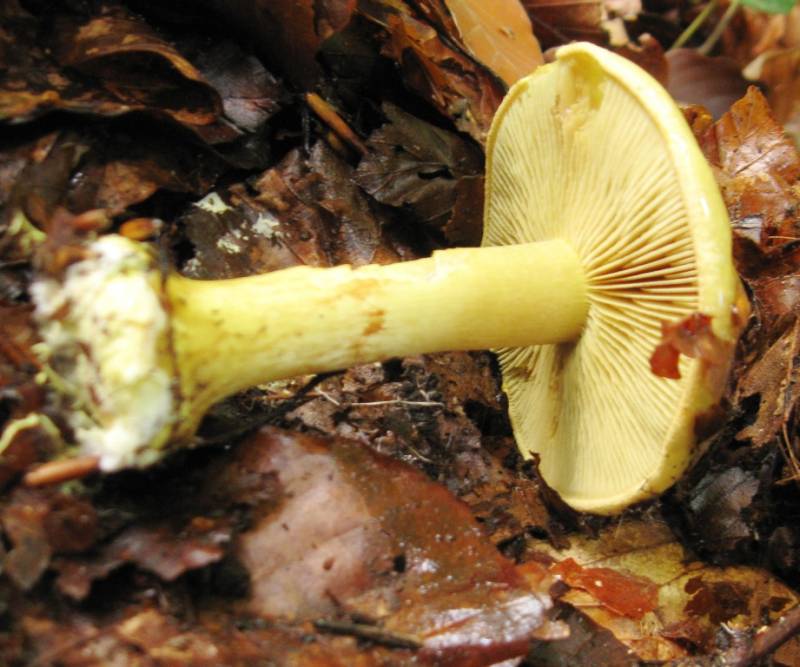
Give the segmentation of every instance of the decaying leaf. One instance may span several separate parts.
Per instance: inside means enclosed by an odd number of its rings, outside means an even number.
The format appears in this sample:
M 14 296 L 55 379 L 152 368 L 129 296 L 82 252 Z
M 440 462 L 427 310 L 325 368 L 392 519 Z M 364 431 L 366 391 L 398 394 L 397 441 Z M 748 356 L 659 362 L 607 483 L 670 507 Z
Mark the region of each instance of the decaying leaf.
M 356 0 L 202 0 L 205 5 L 214 8 L 222 20 L 232 23 L 242 32 L 256 41 L 259 50 L 280 75 L 287 77 L 293 84 L 302 90 L 311 90 L 323 75 L 317 57 L 322 42 L 347 26 L 355 9 Z
M 718 169 L 717 175 L 736 233 L 753 239 L 765 250 L 798 238 L 798 228 L 793 212 L 798 205 L 800 169 L 800 160 L 796 148 L 773 118 L 766 100 L 756 88 L 751 87 L 744 98 L 732 106 L 714 127 L 715 146 L 705 144 L 708 158 Z
M 540 46 L 532 31 L 530 20 L 518 0 L 497 0 L 490 5 L 480 0 L 425 0 L 419 4 L 420 11 L 433 18 L 447 34 L 459 38 L 468 53 L 498 76 L 508 87 L 520 78 L 530 73 L 543 62 Z
M 746 10 L 725 31 L 720 52 L 758 72 L 777 117 L 754 89 L 727 111 L 735 86 L 691 62 L 672 66 L 673 91 L 703 70 L 702 103 L 719 102 L 720 122 L 696 107 L 686 114 L 717 175 L 735 227 L 737 262 L 754 303 L 754 315 L 737 357 L 729 393 L 730 416 L 704 463 L 663 501 L 672 531 L 650 507 L 614 520 L 580 517 L 564 508 L 515 449 L 492 355 L 483 352 L 425 355 L 258 387 L 217 407 L 199 435 L 207 446 L 181 452 L 156 469 L 90 477 L 62 488 L 31 489 L 21 482 L 28 468 L 60 448 L 43 421 L 11 433 L 0 453 L 0 655 L 12 665 L 205 664 L 384 665 L 524 663 L 572 667 L 680 660 L 712 661 L 754 648 L 761 632 L 800 601 L 794 591 L 754 566 L 711 567 L 734 559 L 765 564 L 796 585 L 800 546 L 795 486 L 785 481 L 800 470 L 797 451 L 800 159 L 778 123 L 795 113 L 796 13 L 771 18 Z M 114 231 L 160 244 L 187 276 L 221 279 L 294 266 L 401 261 L 427 255 L 436 245 L 475 243 L 481 235 L 482 142 L 506 86 L 541 63 L 537 37 L 549 48 L 576 38 L 609 45 L 666 82 L 665 49 L 680 29 L 674 4 L 517 0 L 268 0 L 154 4 L 137 2 L 67 3 L 9 0 L 0 7 L 0 114 L 6 121 L 0 164 L 0 429 L 37 411 L 60 422 L 35 379 L 39 366 L 27 290 L 33 265 L 62 268 L 74 260 L 75 239 Z M 679 354 L 695 355 L 714 367 L 719 350 L 707 322 L 701 314 L 667 326 L 654 370 L 674 375 Z M 350 151 L 307 111 L 309 91 L 336 107 L 355 138 Z M 799 641 L 776 653 L 777 664 L 795 664 Z M 673 535 L 676 529 L 707 562 L 698 561 Z M 241 442 L 241 437 L 265 423 L 272 426 Z
M 361 161 L 355 174 L 358 184 L 379 202 L 398 207 L 409 206 L 421 222 L 436 228 L 451 228 L 458 208 L 467 205 L 472 215 L 469 219 L 462 219 L 459 225 L 459 232 L 462 238 L 469 237 L 475 245 L 479 242 L 482 230 L 482 190 L 481 157 L 479 151 L 464 139 L 422 121 L 387 103 L 383 109 L 389 122 L 371 135 L 368 141 L 370 152 Z M 474 188 L 469 181 L 475 181 Z
M 702 360 L 707 367 L 717 367 L 724 366 L 726 370 L 730 351 L 730 344 L 718 339 L 711 328 L 711 318 L 701 313 L 694 313 L 679 321 L 662 323 L 662 342 L 657 346 L 650 359 L 651 369 L 654 374 L 661 377 L 677 379 L 681 377 L 678 364 L 680 354 Z
M 63 594 L 75 600 L 85 599 L 95 581 L 106 578 L 110 573 L 126 564 L 133 564 L 142 569 L 153 573 L 165 581 L 172 581 L 188 571 L 205 567 L 220 560 L 225 554 L 225 544 L 230 540 L 231 528 L 228 522 L 215 520 L 207 517 L 196 517 L 181 530 L 172 525 L 162 524 L 133 526 L 123 531 L 101 549 L 100 553 L 90 558 L 62 558 L 54 565 L 59 573 L 56 585 Z
M 247 618 L 220 622 L 219 614 L 205 613 L 194 618 L 191 624 L 157 606 L 144 603 L 131 606 L 123 616 L 103 622 L 88 615 L 75 614 L 63 622 L 58 623 L 35 611 L 25 617 L 22 622 L 27 643 L 27 656 L 33 655 L 39 664 L 50 665 L 57 661 L 62 667 L 104 667 L 110 664 L 168 664 L 175 667 L 257 664 L 264 661 L 301 667 L 379 667 L 391 661 L 397 664 L 411 657 L 405 652 L 392 651 L 378 646 L 360 646 L 351 637 L 332 637 L 321 635 L 308 642 L 308 630 Z
M 559 600 L 608 631 L 641 661 L 675 660 L 687 656 L 689 648 L 708 654 L 716 649 L 716 636 L 721 623 L 733 630 L 755 629 L 776 620 L 800 602 L 796 593 L 765 571 L 741 566 L 717 568 L 692 559 L 661 519 L 628 520 L 609 527 L 596 538 L 572 537 L 570 548 L 557 550 L 540 543 L 531 554 L 540 562 L 545 554 L 552 560 L 551 571 L 562 572 L 569 589 Z M 580 653 L 572 664 L 576 666 L 607 663 L 590 662 Z M 607 643 L 608 651 L 614 651 L 614 643 Z M 540 650 L 552 652 L 554 645 Z M 591 659 L 598 660 L 596 653 Z
M 226 191 L 212 192 L 192 205 L 182 218 L 185 236 L 192 245 L 192 257 L 182 257 L 184 272 L 196 278 L 238 277 L 303 264 L 326 266 L 345 263 L 356 265 L 396 261 L 405 248 L 391 233 L 391 220 L 379 210 L 374 209 L 354 181 L 353 169 L 322 142 L 317 142 L 306 161 L 298 151 L 290 152 L 279 164 L 256 177 L 251 188 L 244 184 L 233 185 Z
M 782 436 L 787 425 L 793 422 L 798 399 L 798 384 L 800 369 L 800 320 L 795 320 L 794 325 L 787 329 L 759 358 L 755 360 L 737 386 L 737 399 L 742 402 L 749 397 L 758 396 L 759 400 L 757 414 L 752 422 L 739 431 L 737 437 L 749 440 L 759 447 L 775 441 L 776 437 Z
M 585 40 L 595 42 L 603 42 L 606 33 L 602 28 L 602 24 L 606 17 L 606 13 L 603 0 L 522 0 L 523 5 L 531 18 L 534 31 L 542 44 L 546 48 L 574 40 Z
M 390 3 L 367 3 L 361 10 L 365 18 L 385 29 L 382 53 L 398 63 L 407 86 L 430 103 L 445 116 L 452 119 L 458 128 L 468 133 L 481 143 L 485 140 L 491 120 L 504 92 L 502 84 L 482 66 L 463 53 L 450 47 L 441 38 L 434 27 L 414 16 L 406 5 L 399 3 L 393 7 Z
M 275 475 L 283 501 L 240 538 L 237 554 L 253 578 L 252 610 L 297 620 L 346 615 L 367 619 L 390 634 L 418 639 L 421 659 L 458 660 L 463 664 L 488 664 L 524 654 L 533 632 L 546 623 L 544 613 L 549 606 L 546 594 L 530 592 L 517 572 L 482 534 L 466 508 L 443 488 L 430 482 L 417 471 L 347 441 L 324 442 L 317 439 L 264 430 L 244 447 L 233 464 L 239 473 Z M 335 515 L 318 512 L 319 507 L 336 506 Z
M 800 95 L 798 95 L 798 81 L 800 77 L 800 44 L 786 48 L 774 48 L 762 53 L 747 66 L 744 71 L 748 78 L 764 84 L 768 87 L 767 97 L 776 119 L 794 139 L 795 144 L 800 145 Z
M 759 327 L 751 327 L 748 342 L 749 353 L 746 366 L 735 371 L 737 380 L 733 401 L 736 406 L 750 397 L 759 396 L 757 415 L 739 434 L 760 445 L 775 441 L 793 421 L 795 371 L 793 345 L 796 316 L 796 304 L 800 303 L 800 292 L 793 277 L 799 264 L 795 244 L 797 236 L 795 209 L 800 203 L 800 154 L 772 117 L 765 99 L 754 87 L 714 125 L 702 130 L 701 145 L 713 164 L 731 217 L 734 231 L 737 267 L 749 288 Z

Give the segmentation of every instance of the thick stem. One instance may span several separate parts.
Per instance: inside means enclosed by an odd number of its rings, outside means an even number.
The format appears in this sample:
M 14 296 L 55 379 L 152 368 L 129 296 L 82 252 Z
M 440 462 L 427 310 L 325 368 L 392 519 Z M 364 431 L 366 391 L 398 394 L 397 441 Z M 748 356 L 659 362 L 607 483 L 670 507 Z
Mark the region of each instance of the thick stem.
M 588 308 L 586 281 L 575 251 L 562 240 L 511 246 L 451 249 L 434 253 L 430 258 L 387 265 L 326 268 L 297 267 L 263 275 L 231 280 L 199 281 L 172 276 L 165 287 L 172 308 L 173 341 L 184 399 L 193 414 L 232 393 L 264 382 L 339 369 L 398 356 L 444 351 L 526 346 L 576 339 L 584 324 Z

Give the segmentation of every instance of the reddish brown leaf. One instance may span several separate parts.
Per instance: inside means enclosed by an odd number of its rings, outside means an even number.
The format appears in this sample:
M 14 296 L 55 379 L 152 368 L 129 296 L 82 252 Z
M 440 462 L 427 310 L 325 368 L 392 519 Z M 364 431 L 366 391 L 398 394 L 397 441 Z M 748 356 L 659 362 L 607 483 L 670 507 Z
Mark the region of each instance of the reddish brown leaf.
M 221 103 L 217 94 L 207 83 L 197 69 L 168 43 L 156 35 L 145 22 L 117 7 L 78 26 L 67 19 L 57 23 L 55 29 L 58 41 L 57 62 L 99 78 L 121 109 L 151 108 L 161 113 L 166 113 L 182 124 L 191 125 L 206 125 L 214 122 L 221 113 Z
M 556 564 L 550 570 L 559 568 L 562 561 L 573 558 L 583 572 L 597 569 L 613 571 L 612 579 L 623 578 L 623 591 L 628 584 L 624 579 L 633 576 L 632 600 L 637 599 L 637 580 L 645 584 L 639 593 L 645 606 L 655 601 L 655 607 L 645 612 L 641 619 L 634 619 L 612 609 L 600 598 L 606 586 L 601 574 L 599 579 L 604 585 L 599 587 L 589 576 L 585 586 L 570 589 L 560 596 L 561 603 L 576 611 L 569 617 L 570 627 L 587 646 L 588 656 L 569 647 L 570 667 L 593 667 L 618 656 L 614 644 L 603 633 L 604 628 L 629 649 L 628 660 L 666 662 L 694 655 L 704 655 L 716 649 L 715 639 L 723 622 L 730 628 L 743 633 L 775 621 L 797 604 L 799 596 L 767 572 L 751 567 L 736 566 L 717 568 L 693 559 L 660 517 L 651 514 L 643 519 L 628 519 L 609 526 L 593 537 L 572 535 L 569 548 L 557 550 L 542 542 L 529 555 L 541 561 L 548 557 Z M 715 493 L 724 500 L 723 487 L 746 496 L 750 490 L 746 483 L 738 487 L 736 478 L 720 482 Z M 535 651 L 534 655 L 559 653 L 555 644 Z M 588 647 L 605 646 L 602 657 Z M 567 567 L 568 571 L 576 571 L 571 562 Z
M 718 178 L 736 233 L 754 239 L 764 250 L 781 245 L 800 236 L 796 218 L 792 213 L 800 204 L 800 193 L 795 186 L 800 178 L 800 157 L 795 146 L 775 121 L 764 97 L 756 88 L 751 87 L 744 98 L 738 102 L 719 120 L 714 129 L 716 144 L 703 146 L 711 162 L 718 167 Z
M 238 554 L 251 573 L 253 584 L 253 608 L 263 613 L 299 618 L 315 618 L 341 609 L 376 621 L 390 633 L 420 638 L 421 655 L 439 661 L 459 659 L 459 664 L 483 664 L 525 654 L 531 633 L 545 621 L 542 615 L 548 604 L 546 596 L 527 591 L 521 576 L 482 535 L 466 507 L 417 471 L 347 441 L 326 442 L 305 436 L 294 436 L 274 430 L 264 430 L 241 451 L 236 467 L 276 475 L 284 495 L 278 507 L 241 538 Z M 318 512 L 322 507 L 337 507 L 334 514 Z
M 565 582 L 572 587 L 588 591 L 609 609 L 632 619 L 640 619 L 648 612 L 654 611 L 658 605 L 658 586 L 653 582 L 645 578 L 625 574 L 609 568 L 595 567 L 581 567 L 573 558 L 568 558 L 551 567 L 551 572 L 562 577 Z
M 109 7 L 105 13 L 96 16 L 56 15 L 52 17 L 48 33 L 39 23 L 39 19 L 11 6 L 11 15 L 4 24 L 15 47 L 6 51 L 10 61 L 6 76 L 0 83 L 0 117 L 25 120 L 56 109 L 107 115 L 116 115 L 134 110 L 148 110 L 160 115 L 165 115 L 191 128 L 214 123 L 221 112 L 219 96 L 203 79 L 198 70 L 170 45 L 155 34 L 143 20 L 118 7 Z
M 662 341 L 651 356 L 650 364 L 652 372 L 661 377 L 677 379 L 681 377 L 678 365 L 680 354 L 701 360 L 711 367 L 727 366 L 730 355 L 730 344 L 718 339 L 711 328 L 711 317 L 700 313 L 694 313 L 677 322 L 662 322 Z

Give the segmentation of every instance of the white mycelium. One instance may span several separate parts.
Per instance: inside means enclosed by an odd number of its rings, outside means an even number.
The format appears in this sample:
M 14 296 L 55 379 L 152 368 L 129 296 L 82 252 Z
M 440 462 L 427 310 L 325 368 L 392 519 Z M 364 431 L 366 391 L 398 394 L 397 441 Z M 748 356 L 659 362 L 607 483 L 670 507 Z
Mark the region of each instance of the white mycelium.
M 40 346 L 46 362 L 55 373 L 55 381 L 62 383 L 61 393 L 72 401 L 69 419 L 84 454 L 98 456 L 102 470 L 114 470 L 129 466 L 145 466 L 159 458 L 158 446 L 166 440 L 174 417 L 173 373 L 169 345 L 169 320 L 160 296 L 160 277 L 153 267 L 152 257 L 141 247 L 117 236 L 106 236 L 89 245 L 87 258 L 68 266 L 61 281 L 48 277 L 33 282 L 32 293 L 44 345 Z

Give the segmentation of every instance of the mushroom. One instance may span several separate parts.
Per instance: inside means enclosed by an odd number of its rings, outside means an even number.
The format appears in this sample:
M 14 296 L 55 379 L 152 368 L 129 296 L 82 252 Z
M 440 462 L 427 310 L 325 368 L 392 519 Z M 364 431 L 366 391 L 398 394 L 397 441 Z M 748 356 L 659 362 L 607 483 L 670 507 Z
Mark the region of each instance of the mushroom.
M 648 359 L 660 340 L 660 325 L 699 312 L 709 316 L 714 337 L 731 344 L 737 335 L 731 314 L 740 288 L 732 262 L 729 222 L 712 174 L 679 110 L 659 84 L 637 66 L 601 48 L 581 43 L 559 48 L 555 60 L 514 85 L 497 112 L 488 140 L 485 227 L 482 248 L 442 249 L 429 258 L 383 266 L 316 268 L 303 266 L 241 279 L 201 281 L 159 272 L 157 260 L 144 246 L 116 235 L 105 235 L 88 246 L 87 257 L 67 268 L 61 281 L 42 277 L 32 287 L 50 367 L 58 374 L 61 390 L 72 399 L 71 422 L 84 453 L 98 456 L 103 470 L 151 464 L 174 444 L 190 442 L 206 409 L 227 395 L 261 383 L 401 356 L 449 350 L 498 349 L 515 437 L 524 455 L 540 454 L 543 478 L 574 508 L 606 514 L 662 491 L 678 478 L 690 461 L 695 417 L 712 406 L 719 395 L 701 359 L 681 358 L 679 381 L 652 375 Z

